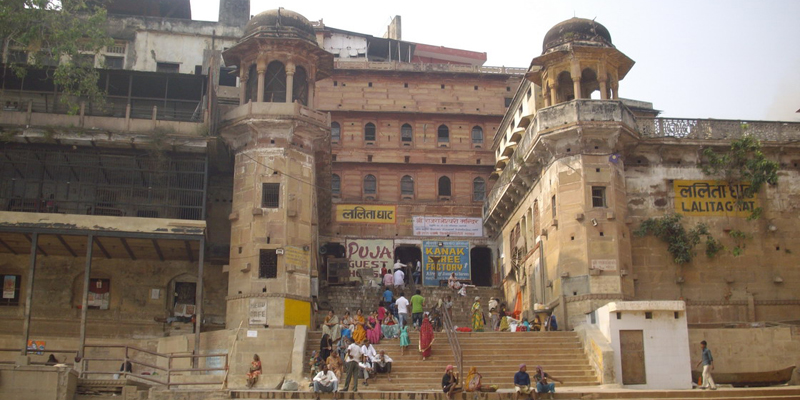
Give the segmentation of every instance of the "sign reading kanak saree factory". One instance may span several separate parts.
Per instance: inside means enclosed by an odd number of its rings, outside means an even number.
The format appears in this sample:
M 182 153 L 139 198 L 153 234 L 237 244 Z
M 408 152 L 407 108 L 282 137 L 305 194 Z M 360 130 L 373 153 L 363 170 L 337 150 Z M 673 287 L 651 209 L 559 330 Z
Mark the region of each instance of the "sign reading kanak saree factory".
M 723 216 L 746 217 L 758 206 L 758 200 L 755 194 L 749 197 L 744 195 L 745 190 L 749 187 L 749 183 L 737 184 L 730 184 L 724 181 L 710 180 L 674 180 L 675 208 L 677 213 L 689 216 Z
M 370 223 L 393 224 L 396 222 L 396 206 L 392 205 L 362 205 L 340 204 L 336 206 L 336 221 L 342 223 Z

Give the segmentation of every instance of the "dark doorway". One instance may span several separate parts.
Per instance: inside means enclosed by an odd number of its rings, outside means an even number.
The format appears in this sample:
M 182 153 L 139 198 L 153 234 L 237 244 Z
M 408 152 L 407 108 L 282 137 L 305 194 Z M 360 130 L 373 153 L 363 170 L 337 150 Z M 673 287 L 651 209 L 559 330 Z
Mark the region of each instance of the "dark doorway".
M 413 263 L 414 266 L 416 266 L 417 261 L 421 261 L 421 250 L 419 247 L 411 246 L 400 246 L 395 248 L 395 261 L 399 260 L 403 264 Z
M 484 247 L 476 247 L 470 250 L 471 274 L 471 279 L 473 284 L 477 286 L 492 286 L 492 253 L 490 248 Z

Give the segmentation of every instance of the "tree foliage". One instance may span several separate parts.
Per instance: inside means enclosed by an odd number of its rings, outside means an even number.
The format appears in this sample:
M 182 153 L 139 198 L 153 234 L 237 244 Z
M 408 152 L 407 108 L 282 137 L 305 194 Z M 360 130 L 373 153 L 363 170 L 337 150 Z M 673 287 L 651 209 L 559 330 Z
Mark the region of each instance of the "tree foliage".
M 708 161 L 701 166 L 704 173 L 710 176 L 715 176 L 731 184 L 750 183 L 737 198 L 737 202 L 743 202 L 747 198 L 755 196 L 765 184 L 774 185 L 778 182 L 777 172 L 779 168 L 779 163 L 767 159 L 761 149 L 761 144 L 759 140 L 750 135 L 746 135 L 739 139 L 733 141 L 729 150 L 725 152 L 718 152 L 708 148 L 704 149 L 703 154 Z M 751 211 L 750 219 L 757 219 L 762 211 L 760 206 Z
M 94 67 L 94 56 L 107 46 L 114 44 L 106 30 L 106 11 L 101 2 L 81 0 L 1 0 L 0 4 L 0 35 L 3 41 L 3 59 L 6 60 L 10 51 L 18 50 L 28 52 L 28 65 L 19 65 L 10 66 L 4 62 L 3 75 L 9 73 L 9 67 L 20 77 L 24 76 L 27 67 L 40 67 L 57 64 L 51 71 L 53 80 L 58 89 L 63 95 L 60 100 L 69 106 L 71 112 L 77 112 L 79 98 L 98 104 L 103 104 L 104 94 L 98 85 L 99 72 Z
M 682 225 L 682 216 L 679 214 L 669 214 L 664 216 L 656 218 L 650 218 L 642 222 L 639 228 L 634 231 L 634 234 L 640 237 L 652 235 L 660 239 L 668 244 L 668 250 L 674 258 L 674 262 L 678 264 L 683 264 L 691 262 L 695 254 L 694 249 L 701 241 L 705 236 L 706 242 L 706 255 L 711 258 L 724 248 L 716 239 L 713 238 L 705 224 L 701 223 L 688 230 Z

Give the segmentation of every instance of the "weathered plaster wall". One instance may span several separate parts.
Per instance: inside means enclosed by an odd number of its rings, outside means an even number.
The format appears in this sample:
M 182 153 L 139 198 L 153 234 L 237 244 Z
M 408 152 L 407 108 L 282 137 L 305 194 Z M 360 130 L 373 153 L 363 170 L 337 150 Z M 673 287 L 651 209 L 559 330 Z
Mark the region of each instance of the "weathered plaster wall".
M 713 258 L 707 258 L 703 242 L 695 248 L 696 255 L 692 263 L 677 265 L 667 250 L 667 244 L 651 236 L 632 239 L 633 270 L 637 299 L 685 299 L 687 304 L 689 322 L 772 321 L 794 319 L 800 305 L 800 290 L 796 283 L 800 281 L 797 252 L 800 247 L 800 219 L 797 212 L 800 207 L 800 174 L 790 161 L 798 157 L 797 151 L 785 148 L 781 154 L 766 141 L 765 150 L 769 158 L 782 162 L 778 185 L 764 188 L 757 198 L 764 210 L 760 219 L 751 221 L 744 218 L 729 216 L 700 217 L 688 216 L 683 217 L 683 225 L 688 229 L 700 223 L 707 224 L 713 236 L 725 246 L 725 250 Z M 675 195 L 672 180 L 712 180 L 697 167 L 698 146 L 659 147 L 643 146 L 626 162 L 626 178 L 628 190 L 628 208 L 632 218 L 630 229 L 635 230 L 644 219 L 675 212 Z M 729 235 L 730 230 L 740 230 L 748 236 L 739 243 L 744 245 L 742 254 L 734 257 L 732 250 L 738 242 Z
M 172 309 L 171 281 L 178 277 L 197 277 L 197 262 L 105 259 L 100 257 L 93 259 L 91 278 L 111 279 L 109 310 L 88 309 L 87 337 L 132 338 L 158 337 L 169 334 L 175 329 L 153 319 L 167 317 Z M 85 259 L 79 258 L 38 255 L 35 275 L 33 301 L 31 311 L 31 339 L 57 332 L 66 337 L 77 337 L 79 333 Z M 22 275 L 20 306 L 0 306 L 0 334 L 21 335 L 28 274 L 29 256 L 2 254 L 0 258 L 0 274 Z M 204 311 L 207 319 L 220 321 L 225 311 L 224 301 L 227 284 L 220 266 L 206 265 L 204 271 L 205 292 Z M 151 289 L 160 289 L 159 299 L 151 298 Z

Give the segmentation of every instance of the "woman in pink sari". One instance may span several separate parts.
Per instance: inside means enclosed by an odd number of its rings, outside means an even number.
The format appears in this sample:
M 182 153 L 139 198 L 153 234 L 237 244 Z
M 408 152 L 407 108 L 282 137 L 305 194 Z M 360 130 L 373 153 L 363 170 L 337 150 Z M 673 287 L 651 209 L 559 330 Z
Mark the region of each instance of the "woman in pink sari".
M 380 323 L 377 317 L 377 313 L 373 312 L 368 318 L 364 328 L 367 330 L 367 339 L 373 344 L 378 344 L 380 340 L 381 334 L 381 328 Z
M 431 350 L 434 340 L 434 333 L 433 328 L 429 320 L 426 315 L 423 319 L 419 335 L 419 351 L 422 357 L 423 361 L 430 357 L 432 352 Z

